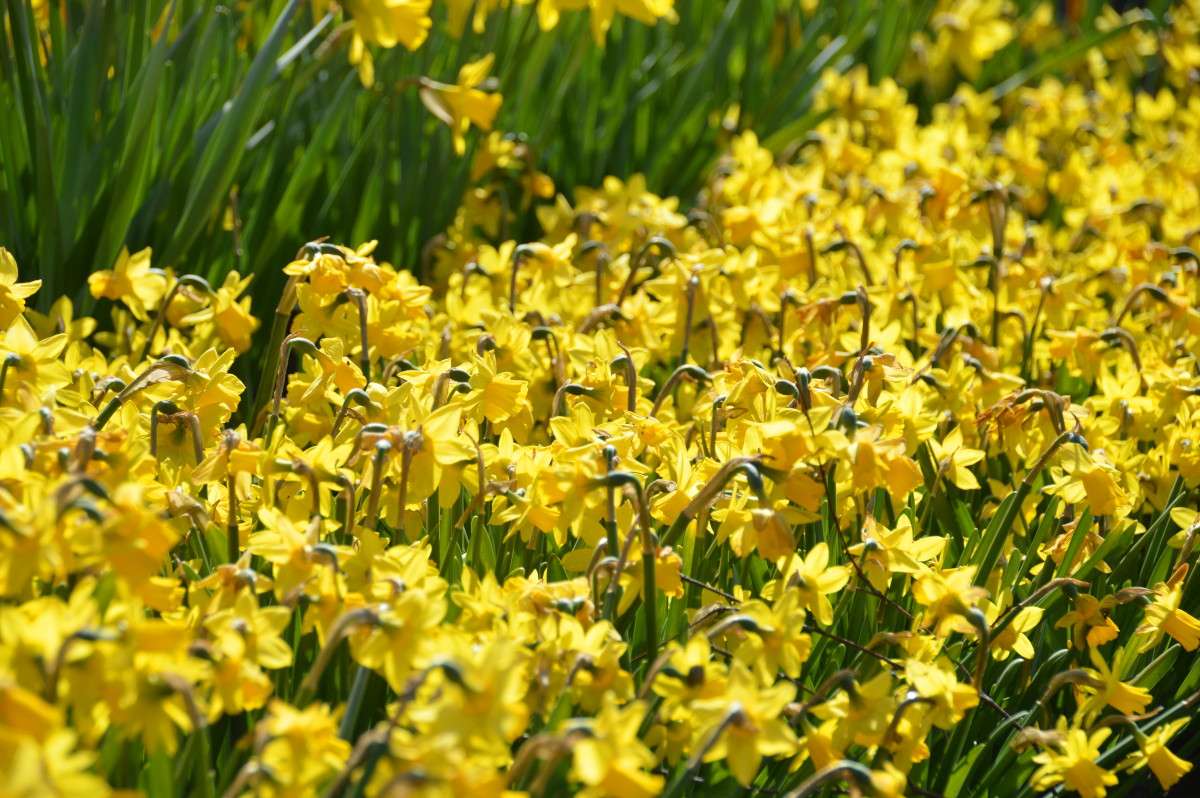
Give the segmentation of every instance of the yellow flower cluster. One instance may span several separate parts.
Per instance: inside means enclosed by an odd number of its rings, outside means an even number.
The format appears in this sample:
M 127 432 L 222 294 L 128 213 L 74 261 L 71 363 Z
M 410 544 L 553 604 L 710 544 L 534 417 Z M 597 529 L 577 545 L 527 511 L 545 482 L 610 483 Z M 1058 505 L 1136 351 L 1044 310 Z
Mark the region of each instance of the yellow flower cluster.
M 0 794 L 93 795 L 129 788 L 207 795 L 675 795 L 732 782 L 808 794 L 835 780 L 869 796 L 897 796 L 924 785 L 944 792 L 1005 763 L 1033 790 L 1062 786 L 1090 798 L 1145 766 L 1168 788 L 1192 768 L 1166 747 L 1200 700 L 1194 678 L 1179 695 L 1154 690 L 1166 667 L 1197 672 L 1196 488 L 1200 483 L 1200 93 L 1183 86 L 1136 97 L 1121 80 L 1021 89 L 1007 108 L 964 89 L 923 125 L 895 83 L 870 86 L 861 72 L 824 78 L 825 122 L 782 156 L 741 134 L 692 210 L 617 178 L 536 209 L 545 236 L 527 244 L 506 239 L 511 207 L 488 202 L 487 181 L 513 170 L 531 197 L 553 192 L 519 144 L 494 133 L 479 152 L 473 190 L 438 253 L 435 286 L 372 258 L 372 245 L 305 244 L 290 265 L 261 368 L 233 370 L 258 331 L 237 272 L 219 285 L 154 267 L 147 249 L 88 279 L 92 296 L 112 306 L 103 333 L 62 299 L 44 316 L 24 306 L 38 284 L 17 282 L 16 263 L 0 251 Z M 429 3 L 345 3 L 363 43 L 420 43 L 386 27 Z M 463 103 L 445 105 L 460 138 L 487 63 L 465 69 Z M 662 18 L 670 2 L 591 3 L 592 12 Z M 946 17 L 933 26 L 953 52 L 963 23 Z M 539 18 L 587 4 L 541 1 Z M 238 762 L 216 784 L 215 762 Z

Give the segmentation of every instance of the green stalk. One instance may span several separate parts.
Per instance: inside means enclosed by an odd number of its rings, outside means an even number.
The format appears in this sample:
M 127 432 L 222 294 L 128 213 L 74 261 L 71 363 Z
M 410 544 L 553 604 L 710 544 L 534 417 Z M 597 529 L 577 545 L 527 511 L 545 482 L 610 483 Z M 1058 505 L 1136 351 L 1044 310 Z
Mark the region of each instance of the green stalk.
M 682 364 L 664 382 L 663 387 L 655 401 L 649 414 L 650 418 L 655 418 L 666 398 L 671 394 L 679 380 L 686 375 L 698 381 L 707 381 L 711 378 L 708 373 L 700 367 L 688 364 Z
M 211 298 L 213 293 L 208 282 L 202 278 L 194 275 L 184 275 L 175 282 L 157 311 L 146 339 L 140 352 L 133 362 L 139 363 L 145 360 L 153 344 L 153 339 L 162 325 L 169 306 L 181 288 L 186 285 L 192 285 L 198 288 Z
M 357 626 L 364 624 L 376 624 L 380 618 L 372 607 L 363 607 L 347 612 L 334 622 L 324 644 L 305 677 L 292 703 L 298 708 L 303 709 L 315 696 L 323 673 L 331 660 L 334 653 L 344 638 Z
M 359 665 L 352 685 L 345 712 L 339 726 L 338 737 L 349 742 L 352 738 L 354 729 L 368 682 L 372 673 L 371 669 L 363 665 Z
M 598 481 L 604 487 L 621 485 L 629 487 L 635 495 L 638 514 L 638 528 L 642 545 L 644 579 L 643 590 L 643 608 L 646 626 L 646 636 L 643 653 L 648 664 L 654 662 L 658 655 L 657 592 L 655 578 L 655 561 L 657 548 L 651 526 L 652 521 L 646 501 L 644 488 L 639 480 L 633 475 L 626 472 L 614 471 Z M 614 590 L 625 557 L 623 552 L 610 589 L 610 598 Z M 610 599 L 606 599 L 607 606 Z
M 195 761 L 195 778 L 199 781 L 203 798 L 215 798 L 215 781 L 211 766 L 212 760 L 208 725 L 204 729 L 196 729 L 193 736 L 197 739 L 199 751 Z
M 369 353 L 368 322 L 366 295 L 362 290 L 356 288 L 346 289 L 346 293 L 355 303 L 359 312 L 359 327 L 361 351 L 360 356 L 360 367 L 367 382 L 371 383 L 371 365 Z
M 643 597 L 646 627 L 646 639 L 644 651 L 645 662 L 652 663 L 658 658 L 658 638 L 656 564 L 656 552 L 651 541 L 653 536 L 649 533 L 643 530 Z
M 235 564 L 239 558 L 240 543 L 239 526 L 237 516 L 238 510 L 237 503 L 235 479 L 234 475 L 229 475 L 227 479 L 228 503 L 227 532 L 227 547 L 228 561 Z
M 379 508 L 382 486 L 383 463 L 386 455 L 392 447 L 390 442 L 385 439 L 376 441 L 370 500 L 369 498 L 367 518 L 364 526 L 369 529 L 377 531 Z
M 300 279 L 299 275 L 290 277 L 285 286 L 274 315 L 270 336 L 265 353 L 266 359 L 259 374 L 269 380 L 273 379 L 279 366 L 280 355 L 293 309 L 296 303 L 296 286 Z M 268 393 L 262 390 L 262 383 L 256 389 L 256 400 L 252 419 L 256 422 L 266 404 Z M 298 258 L 303 254 L 304 250 L 296 254 Z

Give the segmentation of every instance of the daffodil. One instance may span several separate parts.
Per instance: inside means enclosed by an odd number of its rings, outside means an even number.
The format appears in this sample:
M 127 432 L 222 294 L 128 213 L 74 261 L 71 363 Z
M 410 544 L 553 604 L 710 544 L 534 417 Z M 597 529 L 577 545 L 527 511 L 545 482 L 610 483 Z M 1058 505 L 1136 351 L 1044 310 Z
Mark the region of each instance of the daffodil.
M 37 292 L 41 285 L 41 280 L 18 283 L 18 268 L 15 259 L 7 249 L 0 247 L 0 326 L 7 329 L 25 310 L 25 300 Z
M 635 798 L 651 798 L 659 794 L 665 783 L 664 777 L 647 773 L 656 763 L 656 758 L 638 737 L 638 731 L 647 710 L 642 702 L 634 701 L 618 709 L 613 702 L 608 701 L 588 726 L 594 732 L 575 743 L 572 755 L 572 777 L 587 786 L 581 795 L 620 795 Z
M 21 387 L 39 399 L 45 392 L 64 386 L 70 382 L 70 376 L 65 365 L 59 358 L 67 343 L 67 335 L 61 333 L 39 340 L 24 317 L 18 316 L 8 327 L 0 344 L 0 351 L 4 357 L 2 368 L 6 377 L 0 389 L 16 394 Z
M 417 50 L 424 42 L 432 25 L 429 15 L 431 0 L 344 0 L 343 4 L 353 21 L 353 37 L 351 41 L 349 56 L 350 63 L 357 66 L 360 79 L 364 86 L 371 87 L 374 83 L 375 73 L 373 59 L 366 45 L 370 44 L 389 49 L 399 44 L 410 50 Z
M 745 618 L 749 620 L 743 632 L 739 623 L 730 628 L 738 630 L 735 643 L 731 646 L 737 659 L 750 667 L 763 682 L 770 682 L 779 670 L 791 678 L 799 678 L 802 665 L 808 658 L 812 648 L 812 637 L 804 631 L 805 614 L 802 597 L 797 591 L 788 590 L 778 597 L 772 606 L 758 600 L 743 604 L 734 618 Z
M 906 661 L 905 676 L 908 681 L 921 696 L 933 700 L 930 715 L 931 722 L 940 728 L 949 728 L 961 718 L 965 712 L 978 704 L 979 700 L 978 692 L 971 686 L 959 683 L 956 679 L 953 666 L 946 659 L 942 658 L 931 664 L 912 659 Z
M 1129 508 L 1127 495 L 1116 479 L 1112 468 L 1097 460 L 1082 446 L 1076 443 L 1068 443 L 1062 448 L 1063 479 L 1047 489 L 1048 493 L 1059 495 L 1066 501 L 1073 504 L 1084 503 L 1090 506 L 1094 515 L 1107 515 L 1121 512 Z
M 914 581 L 913 594 L 916 601 L 927 609 L 920 620 L 923 625 L 935 624 L 938 634 L 944 635 L 950 630 L 969 632 L 974 628 L 964 618 L 965 613 L 988 593 L 985 589 L 972 584 L 976 568 L 972 565 L 958 568 L 931 572 L 922 575 Z
M 139 320 L 144 320 L 163 298 L 168 288 L 168 278 L 159 271 L 151 268 L 151 250 L 147 248 L 131 255 L 127 248 L 123 248 L 113 269 L 96 272 L 88 276 L 88 284 L 93 297 L 123 302 Z
M 1035 755 L 1033 760 L 1041 766 L 1033 773 L 1030 782 L 1034 789 L 1042 790 L 1061 784 L 1087 798 L 1103 798 L 1107 793 L 1107 787 L 1118 784 L 1117 775 L 1097 764 L 1100 754 L 1100 748 L 1112 732 L 1112 728 L 1103 728 L 1090 734 L 1083 729 L 1063 727 L 1063 743 L 1054 748 Z
M 894 530 L 888 530 L 877 522 L 874 517 L 868 515 L 861 531 L 862 542 L 849 547 L 848 552 L 859 558 L 860 568 L 876 590 L 886 591 L 895 574 L 915 575 L 924 572 L 927 563 L 937 558 L 945 547 L 945 537 L 930 536 L 915 539 L 911 521 L 906 517 L 900 518 Z
M 829 546 L 821 541 L 802 558 L 797 554 L 790 554 L 778 560 L 782 583 L 778 589 L 786 593 L 794 591 L 799 596 L 801 605 L 811 612 L 823 626 L 833 623 L 833 607 L 827 595 L 840 591 L 849 582 L 851 573 L 847 566 L 829 566 Z
M 727 687 L 721 697 L 693 702 L 692 709 L 696 717 L 694 747 L 703 753 L 704 762 L 725 759 L 738 782 L 747 788 L 757 776 L 763 757 L 777 756 L 795 753 L 797 742 L 794 733 L 779 716 L 782 709 L 794 697 L 795 689 L 785 682 L 760 689 L 749 669 L 736 661 L 730 669 Z
M 543 31 L 551 30 L 558 24 L 561 11 L 575 11 L 589 8 L 591 16 L 590 24 L 593 37 L 597 45 L 603 47 L 610 27 L 614 18 L 617 13 L 630 17 L 644 24 L 653 25 L 660 19 L 672 16 L 674 0 L 538 0 L 537 10 L 539 25 Z
M 456 84 L 445 84 L 425 79 L 422 86 L 422 99 L 428 109 L 451 128 L 453 144 L 456 154 L 463 155 L 466 148 L 465 136 L 471 124 L 486 132 L 491 130 L 503 100 L 499 93 L 485 91 L 477 87 L 484 82 L 494 62 L 494 55 L 490 54 L 478 60 L 464 65 L 460 70 Z
M 961 490 L 974 490 L 980 488 L 978 480 L 969 468 L 983 459 L 985 452 L 978 449 L 969 448 L 964 445 L 962 428 L 957 428 L 948 434 L 944 440 L 929 439 L 928 444 L 933 454 L 935 466 L 939 474 L 943 474 L 947 480 Z
M 1085 716 L 1090 712 L 1095 712 L 1107 705 L 1126 715 L 1138 715 L 1143 713 L 1152 700 L 1152 696 L 1146 689 L 1121 681 L 1122 661 L 1125 651 L 1119 650 L 1113 655 L 1111 668 L 1096 647 L 1089 648 L 1089 656 L 1095 669 L 1085 669 L 1100 685 L 1096 688 L 1092 688 L 1085 684 L 1083 689 L 1094 694 L 1080 708 L 1080 713 Z
M 1186 563 L 1180 566 L 1166 583 L 1161 583 L 1155 586 L 1155 597 L 1152 604 L 1146 608 L 1143 623 L 1137 630 L 1144 638 L 1138 652 L 1144 652 L 1154 647 L 1165 634 L 1176 640 L 1188 651 L 1195 651 L 1200 644 L 1200 620 L 1181 609 L 1183 582 L 1189 569 Z
M 221 286 L 217 288 L 209 306 L 188 315 L 179 321 L 179 325 L 196 324 L 208 324 L 219 340 L 239 353 L 245 352 L 250 348 L 252 335 L 259 326 L 259 321 L 250 314 L 250 298 L 239 299 L 250 281 L 250 277 L 243 279 L 237 271 L 231 271 Z
M 1120 630 L 1108 615 L 1108 610 L 1118 603 L 1111 595 L 1099 600 L 1088 594 L 1079 594 L 1073 598 L 1074 609 L 1068 612 L 1055 624 L 1057 628 L 1070 627 L 1072 631 L 1072 640 L 1077 649 L 1082 650 L 1088 646 L 1099 646 L 1116 638 Z
M 1139 732 L 1134 735 L 1139 749 L 1120 764 L 1119 768 L 1134 772 L 1148 765 L 1164 790 L 1169 790 L 1193 769 L 1193 764 L 1172 753 L 1167 745 L 1170 739 L 1184 726 L 1189 722 L 1190 718 L 1182 718 L 1157 727 L 1148 736 Z
M 275 778 L 264 778 L 257 786 L 267 795 L 282 795 L 287 787 L 301 790 L 317 788 L 344 767 L 351 751 L 350 743 L 338 737 L 336 719 L 325 704 L 317 703 L 299 711 L 283 700 L 273 699 L 267 706 L 265 718 L 262 722 L 266 732 L 266 742 L 260 755 L 264 771 L 273 774 Z

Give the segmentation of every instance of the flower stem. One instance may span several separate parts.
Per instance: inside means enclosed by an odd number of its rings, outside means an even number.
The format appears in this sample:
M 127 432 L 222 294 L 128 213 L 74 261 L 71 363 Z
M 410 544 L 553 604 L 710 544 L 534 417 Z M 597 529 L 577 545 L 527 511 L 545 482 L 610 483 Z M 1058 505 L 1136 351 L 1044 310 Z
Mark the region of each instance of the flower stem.
M 363 665 L 359 665 L 351 689 L 344 714 L 340 724 L 338 735 L 340 739 L 347 741 L 351 740 L 358 715 L 366 689 L 372 673 L 371 669 Z

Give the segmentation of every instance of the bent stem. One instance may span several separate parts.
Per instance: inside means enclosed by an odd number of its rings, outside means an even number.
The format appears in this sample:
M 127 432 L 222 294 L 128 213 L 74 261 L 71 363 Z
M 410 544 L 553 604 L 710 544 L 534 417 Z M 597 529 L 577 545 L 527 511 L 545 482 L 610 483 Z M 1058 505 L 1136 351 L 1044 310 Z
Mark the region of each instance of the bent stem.
M 675 388 L 677 384 L 684 376 L 688 376 L 698 381 L 706 381 L 710 378 L 708 372 L 697 366 L 685 364 L 678 366 L 665 382 L 648 416 L 655 419 L 662 405 Z
M 294 337 L 286 340 L 279 349 L 279 357 L 276 368 L 272 409 L 263 438 L 269 441 L 279 421 L 280 417 L 283 393 L 286 381 L 288 363 L 293 349 L 300 348 L 305 354 L 316 355 L 318 351 L 315 345 L 307 339 L 300 337 Z
M 627 389 L 627 411 L 636 412 L 637 402 L 637 368 L 628 347 L 618 340 L 616 345 L 621 348 L 624 354 L 613 359 L 609 366 L 615 368 L 623 365 L 625 369 L 625 377 Z
M 689 356 L 690 348 L 690 341 L 694 318 L 697 291 L 699 286 L 699 279 L 694 275 L 688 279 L 686 290 L 686 308 L 683 345 L 680 356 L 680 365 L 686 364 Z
M 871 785 L 871 775 L 870 770 L 860 763 L 849 760 L 842 760 L 830 764 L 819 770 L 782 798 L 804 798 L 815 793 L 820 786 L 827 782 L 844 775 L 861 791 L 862 787 Z
M 760 503 L 764 501 L 761 475 L 758 470 L 757 465 L 761 459 L 761 455 L 752 455 L 732 459 L 726 462 L 680 513 L 662 538 L 661 543 L 664 547 L 675 545 L 689 524 L 714 502 L 730 479 L 740 472 L 745 473 Z
M 392 444 L 387 439 L 382 439 L 375 442 L 375 452 L 373 460 L 373 468 L 370 499 L 369 500 L 367 516 L 364 527 L 373 531 L 377 530 L 384 461 L 387 454 L 392 448 Z
M 314 698 L 322 675 L 329 663 L 333 654 L 344 638 L 355 628 L 362 625 L 373 625 L 379 621 L 378 613 L 371 607 L 362 607 L 343 614 L 333 625 L 324 644 L 319 652 L 296 695 L 295 706 L 301 710 Z
M 512 258 L 512 270 L 510 282 L 510 288 L 509 309 L 511 313 L 515 313 L 515 308 L 517 292 L 518 278 L 520 266 L 525 257 L 534 253 L 534 249 L 528 245 L 520 245 L 514 250 Z
M 651 248 L 657 246 L 664 257 L 676 257 L 676 250 L 673 244 L 668 240 L 658 236 L 649 239 L 639 250 L 631 262 L 629 273 L 615 301 L 616 306 L 620 306 L 629 295 L 633 288 L 637 273 L 648 255 Z
M 300 275 L 292 275 L 285 285 L 275 312 L 272 324 L 270 337 L 265 352 L 266 359 L 259 374 L 268 379 L 273 378 L 279 366 L 280 353 L 287 334 L 287 328 L 296 303 L 296 288 L 300 280 Z M 257 419 L 266 405 L 267 393 L 261 390 L 261 384 L 256 392 L 256 400 L 252 418 Z M 297 255 L 297 259 L 304 254 L 307 245 Z
M 19 368 L 21 363 L 21 357 L 14 353 L 10 353 L 5 356 L 2 367 L 0 365 L 0 402 L 3 402 L 3 395 L 6 383 L 8 372 L 10 367 L 14 366 Z
M 167 311 L 171 303 L 182 287 L 190 285 L 199 289 L 207 296 L 211 298 L 213 294 L 210 284 L 201 277 L 194 275 L 185 275 L 178 279 L 167 294 L 156 314 L 144 343 L 137 357 L 133 362 L 138 363 L 142 362 L 148 355 L 155 336 L 162 325 Z

